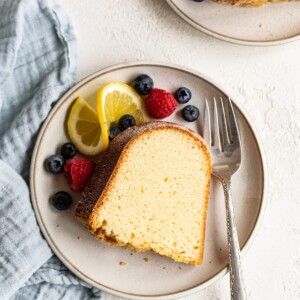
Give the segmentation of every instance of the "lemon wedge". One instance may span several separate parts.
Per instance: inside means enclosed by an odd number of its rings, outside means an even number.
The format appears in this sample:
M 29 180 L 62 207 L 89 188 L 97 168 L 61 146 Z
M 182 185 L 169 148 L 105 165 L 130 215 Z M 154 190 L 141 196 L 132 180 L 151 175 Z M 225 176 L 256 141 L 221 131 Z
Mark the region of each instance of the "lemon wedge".
M 100 88 L 97 95 L 97 110 L 99 118 L 101 128 L 102 136 L 105 145 L 108 145 L 109 137 L 109 133 L 110 125 L 113 123 L 117 124 L 119 120 L 123 115 L 128 114 L 133 116 L 136 121 L 136 125 L 139 125 L 150 120 L 148 115 L 146 109 L 143 99 L 139 95 L 132 87 L 124 83 L 118 82 L 113 82 L 107 84 Z
M 98 154 L 107 148 L 108 144 L 108 139 L 102 139 L 101 129 L 97 113 L 82 97 L 78 97 L 72 106 L 70 114 L 67 123 L 67 128 L 69 136 L 71 140 L 76 147 L 82 154 L 89 155 L 93 156 Z

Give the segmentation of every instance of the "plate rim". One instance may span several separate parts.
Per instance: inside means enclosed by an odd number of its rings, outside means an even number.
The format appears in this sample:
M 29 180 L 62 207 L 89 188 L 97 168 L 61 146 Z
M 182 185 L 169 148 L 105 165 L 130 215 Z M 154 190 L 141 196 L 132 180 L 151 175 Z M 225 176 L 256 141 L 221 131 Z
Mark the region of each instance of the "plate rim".
M 219 90 L 227 95 L 226 89 L 220 88 L 213 80 L 199 72 L 176 64 L 156 61 L 136 61 L 117 64 L 104 68 L 87 76 L 78 82 L 61 97 L 48 115 L 39 131 L 32 154 L 30 169 L 30 190 L 31 200 L 38 224 L 47 242 L 52 250 L 60 260 L 68 269 L 82 280 L 99 289 L 110 294 L 120 297 L 139 300 L 146 299 L 174 299 L 195 293 L 207 287 L 223 277 L 228 273 L 227 265 L 218 273 L 211 277 L 201 284 L 187 289 L 172 293 L 157 295 L 144 295 L 122 292 L 98 283 L 84 274 L 66 258 L 53 241 L 46 228 L 41 217 L 37 203 L 37 199 L 34 186 L 35 168 L 37 158 L 37 154 L 44 134 L 51 120 L 62 103 L 63 103 L 79 88 L 95 78 L 110 72 L 125 68 L 146 66 L 149 67 L 153 66 L 158 67 L 162 67 L 180 71 L 202 78 Z M 260 138 L 254 125 L 249 122 L 248 116 L 240 105 L 233 101 L 235 105 L 242 114 L 253 133 L 259 151 L 262 168 L 262 182 L 263 182 L 261 203 L 256 220 L 255 224 L 241 252 L 242 257 L 246 254 L 256 237 L 265 214 L 268 202 L 268 179 L 267 164 L 265 155 Z
M 196 22 L 192 19 L 179 8 L 174 2 L 174 0 L 166 0 L 166 1 L 176 14 L 196 29 L 208 35 L 213 37 L 230 43 L 247 46 L 257 46 L 261 47 L 268 46 L 273 46 L 280 45 L 293 42 L 299 40 L 300 38 L 300 31 L 298 34 L 292 35 L 290 37 L 278 39 L 271 40 L 259 41 L 235 38 L 225 35 L 222 34 L 209 29 Z

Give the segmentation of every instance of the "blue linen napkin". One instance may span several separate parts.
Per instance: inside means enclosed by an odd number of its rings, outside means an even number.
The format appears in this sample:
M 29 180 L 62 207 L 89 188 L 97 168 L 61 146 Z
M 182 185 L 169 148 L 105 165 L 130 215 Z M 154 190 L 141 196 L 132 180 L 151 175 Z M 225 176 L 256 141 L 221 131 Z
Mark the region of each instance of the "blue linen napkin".
M 40 126 L 59 97 L 74 84 L 77 64 L 77 47 L 73 29 L 66 14 L 55 0 L 0 0 L 0 299 L 101 299 L 101 292 L 85 283 L 68 271 L 66 267 L 54 256 L 47 243 L 43 238 L 37 224 L 31 204 L 28 183 L 29 168 L 32 150 Z

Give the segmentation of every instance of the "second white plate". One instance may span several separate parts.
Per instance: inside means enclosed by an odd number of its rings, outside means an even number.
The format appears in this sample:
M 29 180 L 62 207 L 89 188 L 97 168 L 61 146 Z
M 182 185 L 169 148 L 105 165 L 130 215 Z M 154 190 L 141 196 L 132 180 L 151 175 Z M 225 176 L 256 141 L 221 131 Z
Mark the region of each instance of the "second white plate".
M 209 0 L 200 3 L 189 0 L 166 0 L 175 12 L 190 24 L 199 30 L 214 37 L 230 42 L 247 45 L 263 46 L 280 44 L 293 41 L 300 38 L 300 1 L 285 2 L 277 3 L 271 3 L 261 7 L 255 8 L 219 4 Z

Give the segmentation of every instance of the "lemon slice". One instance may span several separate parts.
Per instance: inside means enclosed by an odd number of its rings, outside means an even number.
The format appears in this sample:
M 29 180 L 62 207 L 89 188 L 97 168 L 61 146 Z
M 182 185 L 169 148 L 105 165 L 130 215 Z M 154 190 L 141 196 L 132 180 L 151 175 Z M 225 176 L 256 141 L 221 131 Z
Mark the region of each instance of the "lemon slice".
M 89 155 L 97 155 L 102 151 L 107 148 L 108 140 L 103 140 L 101 133 L 101 129 L 98 116 L 96 112 L 82 97 L 78 97 L 74 103 L 71 110 L 67 123 L 68 134 L 70 138 L 73 143 L 82 154 Z
M 98 92 L 97 97 L 97 110 L 101 127 L 102 134 L 102 138 L 108 145 L 109 133 L 110 126 L 113 122 L 117 124 L 119 120 L 123 115 L 127 114 L 131 115 L 135 118 L 137 126 L 150 120 L 148 115 L 146 109 L 143 99 L 139 95 L 132 87 L 126 84 L 119 82 L 113 82 L 103 86 Z

